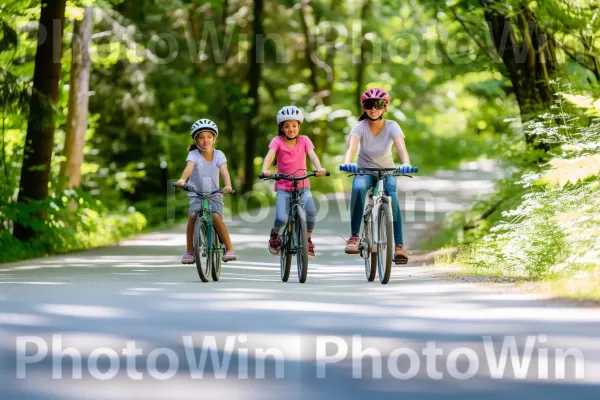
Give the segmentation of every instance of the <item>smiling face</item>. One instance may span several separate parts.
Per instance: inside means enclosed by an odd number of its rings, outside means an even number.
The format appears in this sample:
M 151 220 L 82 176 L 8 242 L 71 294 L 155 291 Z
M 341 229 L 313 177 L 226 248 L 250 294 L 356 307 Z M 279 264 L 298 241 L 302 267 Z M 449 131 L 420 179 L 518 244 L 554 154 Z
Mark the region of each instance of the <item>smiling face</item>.
M 204 150 L 209 150 L 213 147 L 215 140 L 215 134 L 209 131 L 202 131 L 196 135 L 195 139 L 196 145 Z
M 288 121 L 284 121 L 282 125 L 282 130 L 285 136 L 289 139 L 294 139 L 298 136 L 300 127 L 300 123 L 296 120 L 290 120 Z
M 370 99 L 363 102 L 363 109 L 370 119 L 377 119 L 383 115 L 387 111 L 387 107 L 382 99 Z

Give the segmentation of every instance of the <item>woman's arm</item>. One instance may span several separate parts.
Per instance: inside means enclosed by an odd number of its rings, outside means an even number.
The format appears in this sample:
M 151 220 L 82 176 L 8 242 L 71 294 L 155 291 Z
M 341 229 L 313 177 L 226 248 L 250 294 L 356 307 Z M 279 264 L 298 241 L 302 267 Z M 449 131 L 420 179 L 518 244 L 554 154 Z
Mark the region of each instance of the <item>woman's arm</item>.
M 400 158 L 402 164 L 406 164 L 410 165 L 410 160 L 408 152 L 405 145 L 404 136 L 402 135 L 398 135 L 393 138 L 393 140 L 394 144 Z
M 271 149 L 270 149 L 265 157 L 262 168 L 262 174 L 266 176 L 270 176 L 272 172 L 268 170 L 271 166 L 273 162 L 276 155 L 276 154 L 275 150 Z
M 347 149 L 344 160 L 344 164 L 347 164 L 351 163 L 355 156 L 359 145 L 360 141 L 359 137 L 354 136 L 350 136 L 349 139 Z
M 225 185 L 223 191 L 224 194 L 228 194 L 232 192 L 232 185 L 230 176 L 228 171 L 227 164 L 228 163 L 224 163 L 219 166 L 219 170 L 222 177 Z
M 193 161 L 187 161 L 186 166 L 180 178 L 176 183 L 176 185 L 180 187 L 184 185 L 193 172 L 195 164 Z

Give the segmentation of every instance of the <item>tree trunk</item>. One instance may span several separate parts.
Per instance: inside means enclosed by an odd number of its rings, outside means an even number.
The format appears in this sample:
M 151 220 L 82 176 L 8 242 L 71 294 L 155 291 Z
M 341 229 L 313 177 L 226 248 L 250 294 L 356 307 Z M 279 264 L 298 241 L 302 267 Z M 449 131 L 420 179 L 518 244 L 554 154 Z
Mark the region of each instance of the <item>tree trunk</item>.
M 362 114 L 362 109 L 361 96 L 364 89 L 364 75 L 366 67 L 366 41 L 364 37 L 363 23 L 368 17 L 370 6 L 370 0 L 364 0 L 361 10 L 359 39 L 360 41 L 360 58 L 358 63 L 356 66 L 356 83 L 357 83 L 355 95 L 356 102 L 357 106 L 357 110 L 358 114 Z
M 524 123 L 547 111 L 554 101 L 554 91 L 549 82 L 552 77 L 558 72 L 558 65 L 556 57 L 556 44 L 552 33 L 546 31 L 539 25 L 535 14 L 524 2 L 521 6 L 520 11 L 515 17 L 507 17 L 495 6 L 496 0 L 482 0 L 485 10 L 485 15 L 495 47 L 505 66 L 512 84 L 520 108 L 521 118 Z M 533 136 L 527 134 L 526 139 L 528 143 L 539 149 L 548 150 L 548 145 L 537 142 Z M 514 28 L 519 30 L 523 39 L 521 43 L 518 42 Z
M 332 105 L 332 100 L 334 77 L 335 46 L 329 46 L 326 57 L 326 63 L 318 58 L 317 49 L 315 48 L 316 38 L 311 34 L 306 15 L 306 10 L 310 7 L 308 3 L 304 3 L 299 7 L 300 13 L 300 19 L 305 41 L 305 57 L 310 73 L 309 80 L 318 105 L 327 106 Z M 320 157 L 327 151 L 327 138 L 326 134 L 328 125 L 326 120 L 320 120 L 315 122 L 318 133 L 313 136 L 316 154 Z M 325 70 L 326 74 L 325 84 L 321 85 L 319 75 L 319 69 Z M 339 1 L 334 1 L 331 5 L 333 12 L 339 11 Z M 320 21 L 320 15 L 315 15 L 315 21 Z M 313 13 L 316 11 L 312 9 Z
M 258 90 L 261 78 L 261 63 L 258 62 L 259 56 L 257 53 L 260 51 L 260 59 L 263 60 L 262 53 L 264 48 L 258 48 L 258 38 L 264 38 L 264 33 L 262 21 L 263 7 L 263 0 L 254 0 L 254 13 L 252 43 L 250 51 L 250 66 L 248 76 L 249 88 L 247 98 L 251 103 L 251 110 L 247 119 L 245 140 L 245 168 L 243 192 L 248 192 L 252 190 L 255 175 L 254 160 L 256 152 L 256 138 L 258 127 L 256 123 L 260 107 Z
M 88 114 L 88 97 L 90 69 L 89 45 L 93 27 L 93 11 L 91 7 L 84 6 L 84 20 L 75 22 L 72 47 L 72 60 L 70 80 L 66 134 L 63 155 L 64 159 L 60 169 L 59 182 L 64 188 L 79 187 L 80 182 Z
M 24 155 L 21 173 L 18 202 L 27 203 L 32 200 L 42 200 L 47 198 L 54 136 L 55 108 L 58 97 L 58 87 L 61 69 L 62 43 L 66 0 L 41 0 L 40 24 L 38 36 L 38 45 L 35 60 L 32 94 L 30 101 L 30 112 L 24 150 Z M 34 237 L 33 229 L 15 223 L 14 234 L 17 239 L 24 241 Z M 42 213 L 38 218 L 42 219 L 46 216 Z

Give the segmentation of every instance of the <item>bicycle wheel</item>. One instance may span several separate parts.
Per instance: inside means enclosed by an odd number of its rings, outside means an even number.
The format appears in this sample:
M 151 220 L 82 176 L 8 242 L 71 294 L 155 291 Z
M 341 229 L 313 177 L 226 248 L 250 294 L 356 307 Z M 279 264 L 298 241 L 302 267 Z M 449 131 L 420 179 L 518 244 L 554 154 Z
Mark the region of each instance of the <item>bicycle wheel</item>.
M 212 259 L 211 274 L 213 281 L 219 281 L 220 277 L 221 269 L 221 257 L 223 253 L 223 247 L 221 243 L 215 229 L 212 236 L 211 257 Z
M 394 240 L 391 213 L 388 203 L 383 203 L 379 210 L 378 226 L 379 238 L 377 245 L 378 271 L 381 284 L 387 284 L 390 278 L 393 258 L 394 246 Z
M 210 266 L 211 262 L 208 249 L 208 242 L 207 227 L 206 223 L 197 217 L 194 230 L 194 255 L 198 273 L 202 282 L 209 282 Z
M 375 277 L 377 269 L 377 252 L 372 251 L 373 246 L 372 225 L 370 212 L 363 217 L 363 229 L 359 244 L 359 254 L 364 259 L 365 267 L 365 273 L 366 277 L 369 282 L 373 281 Z
M 296 252 L 297 262 L 298 278 L 300 283 L 304 283 L 307 277 L 308 261 L 308 241 L 306 219 L 304 210 L 300 207 L 297 207 L 296 211 L 295 238 L 294 243 L 297 247 L 297 254 Z
M 282 245 L 280 251 L 280 273 L 282 282 L 287 282 L 289 278 L 291 267 L 292 255 L 288 253 L 287 248 L 288 250 L 289 242 L 288 230 L 287 227 L 282 235 Z

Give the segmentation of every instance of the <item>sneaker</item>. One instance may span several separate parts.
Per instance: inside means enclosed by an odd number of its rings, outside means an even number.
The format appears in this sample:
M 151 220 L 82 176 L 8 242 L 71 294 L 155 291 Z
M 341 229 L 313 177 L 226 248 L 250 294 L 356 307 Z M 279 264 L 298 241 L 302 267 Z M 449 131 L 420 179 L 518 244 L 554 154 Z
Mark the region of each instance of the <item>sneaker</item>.
M 222 259 L 224 262 L 235 261 L 237 258 L 237 256 L 234 251 L 226 251 L 223 255 Z
M 195 260 L 194 261 L 194 257 L 191 253 L 187 253 L 182 257 L 181 262 L 183 264 L 193 264 Z
M 345 247 L 345 253 L 348 254 L 357 254 L 359 253 L 358 248 L 358 242 L 359 240 L 358 235 L 352 235 L 347 241 L 347 243 Z
M 407 264 L 408 260 L 408 255 L 404 248 L 402 244 L 398 244 L 395 249 L 394 260 L 396 264 Z
M 310 238 L 308 240 L 308 258 L 312 260 L 316 258 L 315 251 L 314 252 L 315 247 Z
M 282 242 L 278 232 L 272 229 L 270 236 L 269 243 L 269 252 L 273 255 L 278 255 L 282 244 Z

